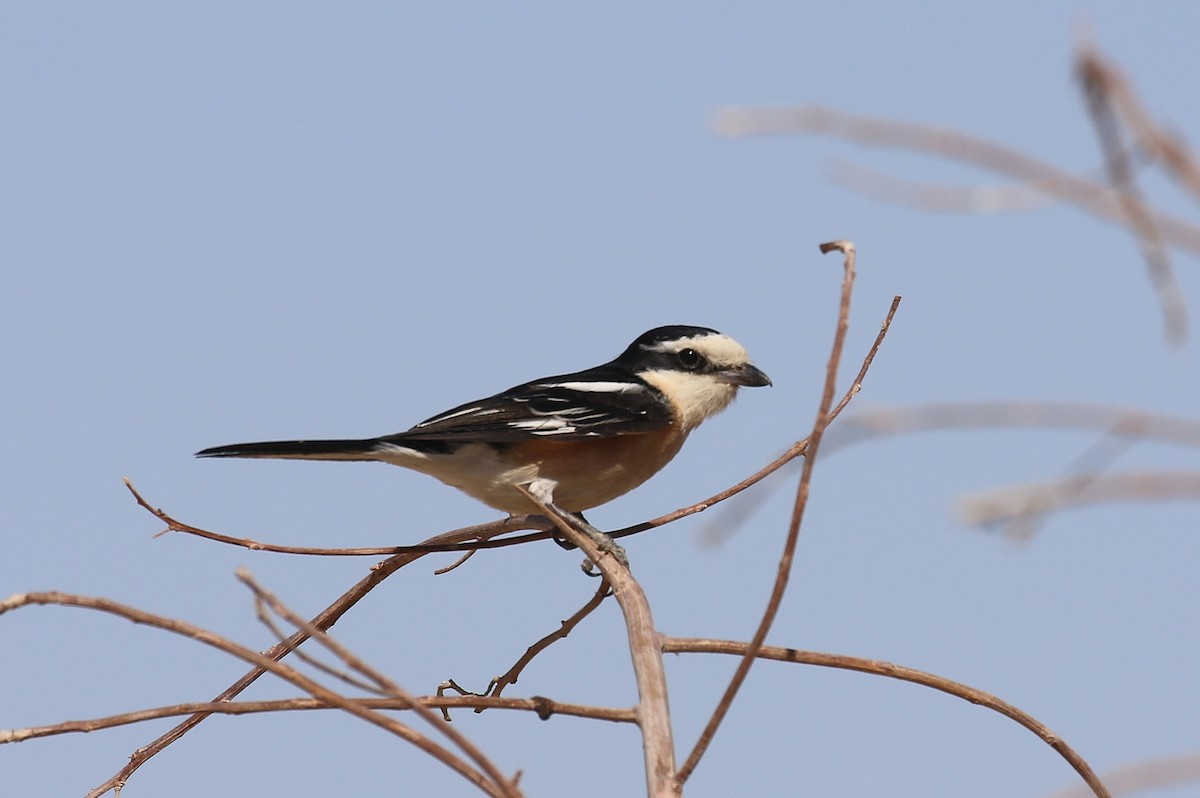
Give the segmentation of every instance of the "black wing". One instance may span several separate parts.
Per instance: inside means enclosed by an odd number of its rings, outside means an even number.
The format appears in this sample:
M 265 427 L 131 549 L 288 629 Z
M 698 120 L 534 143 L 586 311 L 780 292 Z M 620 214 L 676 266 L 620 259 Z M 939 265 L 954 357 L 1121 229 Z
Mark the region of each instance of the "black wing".
M 458 442 L 475 441 L 489 443 L 534 439 L 563 440 L 641 433 L 660 428 L 670 422 L 670 406 L 663 395 L 648 384 L 630 376 L 627 371 L 602 366 L 582 372 L 543 379 L 517 386 L 495 396 L 462 405 L 424 421 L 405 432 L 380 438 L 381 442 L 431 441 Z

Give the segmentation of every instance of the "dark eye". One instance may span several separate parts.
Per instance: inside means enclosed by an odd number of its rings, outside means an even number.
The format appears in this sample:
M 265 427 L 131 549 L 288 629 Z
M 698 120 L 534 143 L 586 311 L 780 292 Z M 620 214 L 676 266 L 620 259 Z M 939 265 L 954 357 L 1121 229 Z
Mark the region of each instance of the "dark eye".
M 685 348 L 678 352 L 677 356 L 681 365 L 688 370 L 696 370 L 702 365 L 703 359 L 701 355 L 693 349 L 689 348 Z

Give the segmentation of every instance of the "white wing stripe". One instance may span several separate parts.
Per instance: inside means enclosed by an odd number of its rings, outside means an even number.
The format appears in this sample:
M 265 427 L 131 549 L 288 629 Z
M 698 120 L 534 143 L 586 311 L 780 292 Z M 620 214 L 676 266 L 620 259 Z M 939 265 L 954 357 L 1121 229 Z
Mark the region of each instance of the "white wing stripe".
M 536 387 L 544 389 L 558 388 L 580 392 L 603 393 L 631 393 L 642 392 L 646 390 L 645 386 L 637 383 L 613 382 L 564 382 L 562 383 L 539 383 Z
M 573 432 L 576 428 L 559 418 L 543 418 L 530 420 L 510 421 L 509 425 L 516 428 L 534 431 L 538 434 L 556 434 L 564 432 Z

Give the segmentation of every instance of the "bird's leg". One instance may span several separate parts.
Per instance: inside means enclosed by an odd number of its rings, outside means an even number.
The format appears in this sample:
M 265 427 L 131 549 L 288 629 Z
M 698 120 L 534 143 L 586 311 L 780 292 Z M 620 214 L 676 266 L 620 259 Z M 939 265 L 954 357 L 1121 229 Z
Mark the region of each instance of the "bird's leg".
M 602 552 L 609 554 L 625 567 L 629 567 L 628 557 L 624 548 L 615 542 L 611 536 L 593 526 L 579 513 L 566 513 L 553 505 L 549 505 L 553 511 L 563 514 L 568 523 L 588 535 Z M 589 558 L 585 558 L 581 564 L 581 568 L 588 576 L 597 577 L 602 575 Z
M 608 553 L 625 567 L 630 567 L 625 549 L 614 541 L 612 537 L 592 525 L 579 513 L 570 513 L 549 502 L 546 507 L 554 514 L 592 539 L 602 553 Z M 581 564 L 581 568 L 588 576 L 597 577 L 602 575 L 589 558 L 585 558 Z M 575 548 L 569 541 L 562 541 L 561 546 Z
M 582 532 L 592 539 L 602 553 L 608 553 L 625 567 L 629 567 L 628 557 L 623 547 L 619 545 L 607 534 L 593 526 L 579 513 L 568 512 L 558 507 L 553 501 L 553 484 L 547 480 L 536 480 L 528 486 L 531 494 L 538 498 L 549 512 L 561 520 Z M 590 576 L 601 576 L 590 559 L 585 559 L 581 565 L 582 570 Z M 560 541 L 557 536 L 553 539 L 566 549 L 574 547 L 567 541 Z

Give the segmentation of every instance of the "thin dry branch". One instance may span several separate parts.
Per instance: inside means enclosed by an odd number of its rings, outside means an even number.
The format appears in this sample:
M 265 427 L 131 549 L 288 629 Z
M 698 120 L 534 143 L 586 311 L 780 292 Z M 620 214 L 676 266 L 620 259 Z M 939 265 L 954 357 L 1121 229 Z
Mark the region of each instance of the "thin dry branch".
M 29 606 L 49 605 L 89 609 L 108 613 L 134 622 L 177 634 L 223 651 L 282 678 L 310 695 L 394 734 L 451 768 L 487 794 L 500 798 L 512 798 L 513 792 L 499 789 L 490 779 L 445 748 L 396 720 L 370 709 L 315 682 L 289 666 L 210 631 L 178 619 L 169 618 L 106 599 L 58 592 L 33 592 L 14 595 L 0 603 L 0 614 Z M 123 785 L 123 780 L 98 792 L 94 790 L 88 795 L 98 795 Z
M 1126 222 L 1141 248 L 1151 282 L 1158 294 L 1166 325 L 1168 340 L 1179 345 L 1187 336 L 1187 309 L 1171 266 L 1168 249 L 1136 182 L 1133 169 L 1123 141 L 1123 130 L 1111 96 L 1113 83 L 1110 71 L 1100 68 L 1099 62 L 1093 59 L 1080 59 L 1077 70 L 1105 158 L 1109 181 L 1117 192 L 1117 197 L 1126 216 Z
M 517 515 L 486 523 L 448 531 L 432 537 L 419 544 L 407 546 L 340 548 L 308 547 L 266 543 L 247 538 L 241 538 L 222 534 L 184 523 L 148 503 L 126 476 L 124 483 L 138 504 L 167 525 L 156 537 L 172 532 L 187 534 L 217 542 L 258 551 L 315 556 L 374 556 L 419 555 L 446 552 L 473 551 L 481 549 L 503 547 L 548 538 L 551 526 L 548 520 L 537 516 Z M 493 540 L 493 536 L 526 529 L 544 530 L 538 533 Z
M 1087 76 L 1088 81 L 1098 86 L 1121 116 L 1122 120 L 1135 136 L 1139 148 L 1164 166 L 1168 174 L 1200 200 L 1200 165 L 1184 141 L 1164 130 L 1145 109 L 1124 73 L 1093 46 L 1086 43 L 1077 53 L 1077 70 Z
M 802 521 L 807 504 L 813 467 L 825 428 L 830 422 L 838 372 L 849 322 L 849 314 L 855 275 L 855 247 L 850 241 L 837 241 L 821 245 L 821 253 L 840 251 L 844 256 L 844 275 L 836 331 L 827 369 L 822 397 L 809 440 L 785 545 L 777 569 L 776 579 L 764 614 L 730 682 L 691 752 L 675 777 L 682 786 L 694 771 L 707 749 L 746 678 L 776 617 L 789 580 Z
M 332 627 L 345 613 L 394 572 L 423 556 L 425 552 L 406 552 L 394 555 L 372 566 L 369 573 L 311 620 L 313 626 L 323 630 Z M 179 739 L 205 719 L 209 713 L 198 712 L 146 745 L 134 751 L 125 765 L 115 774 L 88 794 L 87 798 L 96 798 L 123 785 L 136 770 L 164 749 Z M 269 669 L 257 665 L 214 698 L 212 702 L 230 701 L 252 684 Z M 264 652 L 266 657 L 273 661 L 280 660 L 309 638 L 307 633 L 302 630 Z M 468 539 L 477 535 L 478 528 L 469 528 L 442 534 L 430 539 L 439 543 L 457 539 Z
M 1112 798 L 1110 793 L 1085 760 L 1059 736 L 1042 723 L 1027 713 L 987 692 L 929 673 L 879 660 L 769 646 L 763 646 L 754 654 L 759 658 L 856 671 L 911 682 L 935 689 L 997 712 L 1008 717 L 1035 734 L 1063 757 L 1084 780 L 1097 798 Z M 662 650 L 666 653 L 717 653 L 743 657 L 752 651 L 751 645 L 744 642 L 693 638 L 664 638 Z
M 909 205 L 928 211 L 985 214 L 1025 212 L 1050 206 L 1059 202 L 1047 187 L 1037 184 L 961 185 L 939 184 L 905 179 L 871 169 L 861 164 L 847 162 L 834 164 L 833 178 L 841 184 L 861 193 L 889 203 Z
M 885 407 L 856 412 L 831 432 L 826 443 L 827 450 L 890 435 L 946 429 L 993 427 L 1030 427 L 1092 430 L 1123 438 L 1146 440 L 1200 448 L 1200 422 L 1188 418 L 1159 415 L 1136 409 L 1096 404 L 1061 402 L 998 401 L 975 403 L 937 403 L 904 407 Z
M 412 710 L 446 738 L 491 781 L 497 792 L 507 798 L 519 798 L 516 780 L 506 777 L 486 755 L 469 739 L 449 725 L 442 722 L 434 712 L 417 701 L 415 697 L 381 672 L 373 668 L 347 648 L 322 630 L 300 616 L 256 582 L 247 569 L 239 568 L 236 576 L 253 592 L 256 599 L 266 603 L 275 613 L 306 633 L 340 659 L 348 668 L 359 673 L 388 695 L 407 702 Z
M 456 569 L 464 564 L 478 552 L 477 548 L 464 553 L 457 559 L 449 565 L 436 569 L 433 573 L 440 576 Z
M 1078 491 L 1083 491 L 1099 476 L 1112 467 L 1121 455 L 1129 451 L 1136 444 L 1133 438 L 1105 434 L 1101 436 L 1076 456 L 1071 464 L 1063 472 L 1069 475 Z M 1019 541 L 1031 539 L 1038 531 L 1046 516 L 1038 514 L 1026 514 L 1007 525 L 1006 533 L 1011 539 Z
M 905 407 L 885 407 L 855 412 L 827 434 L 824 447 L 827 454 L 844 447 L 885 436 L 935 430 L 998 427 L 1027 427 L 1081 429 L 1103 433 L 1104 438 L 1079 457 L 1071 469 L 1079 487 L 1085 486 L 1090 478 L 1086 474 L 1099 471 L 1115 456 L 1114 446 L 1123 451 L 1140 439 L 1200 447 L 1200 423 L 1187 419 L 1149 414 L 1135 409 L 1076 403 L 1032 402 L 1013 402 L 943 403 Z M 725 511 L 705 529 L 705 543 L 720 545 L 743 524 L 755 507 L 726 506 Z M 1019 537 L 1026 538 L 1033 530 L 1030 526 L 1020 531 Z
M 56 724 L 0 731 L 0 745 L 71 733 L 85 733 L 164 718 L 191 715 L 196 713 L 237 715 L 273 712 L 322 710 L 342 708 L 316 698 L 309 697 L 259 701 L 227 702 L 192 702 L 133 711 L 92 719 L 68 721 Z M 485 709 L 510 710 L 530 712 L 545 720 L 555 715 L 560 715 L 622 723 L 637 723 L 634 709 L 593 706 L 564 702 L 536 696 L 528 698 L 501 698 L 467 694 L 461 697 L 441 696 L 422 696 L 411 699 L 430 710 L 471 709 L 478 711 Z M 409 699 L 387 698 L 347 698 L 348 702 L 373 710 L 407 711 L 413 704 Z
M 1012 183 L 967 185 L 935 183 L 900 178 L 851 161 L 834 161 L 832 178 L 851 189 L 886 202 L 913 206 L 927 211 L 978 214 L 1018 213 L 1041 209 L 1060 203 L 1051 180 Z M 1096 174 L 1080 173 L 1074 177 L 1094 183 L 1101 195 L 1115 196 L 1115 189 L 1103 183 L 1105 173 L 1102 168 Z M 1142 168 L 1147 156 L 1141 150 L 1128 153 L 1134 168 Z
M 989 525 L 1016 521 L 1050 513 L 1069 507 L 1091 504 L 1137 501 L 1200 500 L 1200 471 L 1146 471 L 1107 474 L 1083 474 L 1045 482 L 1002 488 L 970 495 L 960 500 L 959 513 L 964 523 L 975 525 Z
M 943 429 L 1002 427 L 1027 427 L 1090 430 L 1105 436 L 1076 459 L 1067 476 L 1051 481 L 997 489 L 971 495 L 961 499 L 959 514 L 966 523 L 982 525 L 1005 524 L 1007 533 L 1018 539 L 1027 539 L 1035 530 L 1035 524 L 1047 514 L 1071 506 L 1100 502 L 1184 500 L 1196 499 L 1196 482 L 1200 477 L 1194 472 L 1151 472 L 1103 475 L 1116 454 L 1143 440 L 1200 448 L 1200 422 L 1185 418 L 1156 415 L 1133 409 L 1090 404 L 1016 401 L 1006 402 L 934 404 L 856 412 L 828 436 L 826 451 L 888 435 Z
M 580 622 L 594 611 L 612 592 L 607 580 L 602 578 L 595 594 L 578 610 L 567 619 L 561 622 L 559 628 L 541 638 L 532 645 L 528 647 L 526 651 L 506 673 L 492 680 L 485 695 L 497 698 L 510 684 L 515 684 L 526 666 L 539 654 L 555 642 L 566 638 Z M 482 712 L 484 708 L 480 707 L 476 712 Z
M 365 692 L 381 695 L 383 691 L 376 685 L 367 682 L 342 669 L 337 668 L 309 654 L 301 648 L 293 651 L 294 656 L 311 667 L 339 680 L 348 685 Z M 277 642 L 283 642 L 288 636 L 279 628 L 271 614 L 265 601 L 255 598 L 255 610 L 257 619 L 268 629 Z

